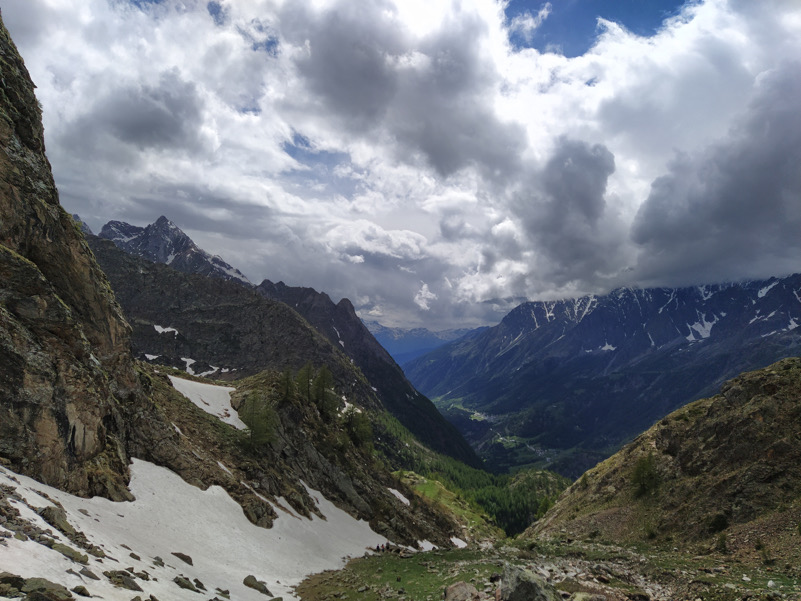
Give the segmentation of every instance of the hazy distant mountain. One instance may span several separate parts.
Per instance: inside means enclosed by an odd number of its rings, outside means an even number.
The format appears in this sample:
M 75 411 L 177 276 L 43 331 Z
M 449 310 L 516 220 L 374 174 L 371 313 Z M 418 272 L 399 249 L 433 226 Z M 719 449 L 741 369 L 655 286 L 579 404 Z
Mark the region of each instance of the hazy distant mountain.
M 224 261 L 218 256 L 214 256 L 199 248 L 185 233 L 166 217 L 161 216 L 157 221 L 143 228 L 119 221 L 111 221 L 104 225 L 98 237 L 107 239 L 126 252 L 140 256 L 154 262 L 167 264 L 179 271 L 204 275 L 251 284 L 241 272 Z
M 519 305 L 497 325 L 472 338 L 456 341 L 406 365 L 406 373 L 416 387 L 434 400 L 489 462 L 504 466 L 534 463 L 549 465 L 574 477 L 674 409 L 697 398 L 715 393 L 723 380 L 801 352 L 801 274 L 780 279 L 677 289 L 618 289 L 608 295 L 549 302 L 531 302 Z
M 411 329 L 387 327 L 376 321 L 364 321 L 365 325 L 378 341 L 394 359 L 401 366 L 414 359 L 428 353 L 445 344 L 451 342 L 469 334 L 476 334 L 486 328 L 470 329 L 466 328 L 460 329 L 452 329 L 440 331 L 432 331 L 425 328 L 415 328 Z

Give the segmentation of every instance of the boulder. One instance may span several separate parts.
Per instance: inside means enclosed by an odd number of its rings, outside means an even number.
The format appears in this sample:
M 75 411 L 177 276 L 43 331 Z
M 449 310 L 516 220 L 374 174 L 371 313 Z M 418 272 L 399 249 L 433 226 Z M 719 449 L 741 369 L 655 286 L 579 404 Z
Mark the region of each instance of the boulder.
M 444 601 L 479 601 L 480 595 L 477 589 L 472 584 L 461 581 L 448 586 L 445 590 Z
M 244 585 L 257 591 L 269 597 L 273 597 L 272 593 L 268 589 L 265 582 L 257 580 L 254 575 L 248 575 L 243 581 Z
M 51 601 L 69 601 L 73 599 L 72 593 L 63 586 L 43 578 L 28 578 L 21 589 L 23 593 L 27 593 L 27 599 L 39 599 Z
M 502 578 L 501 597 L 502 601 L 561 601 L 561 597 L 558 592 L 543 579 L 529 570 L 506 564 Z

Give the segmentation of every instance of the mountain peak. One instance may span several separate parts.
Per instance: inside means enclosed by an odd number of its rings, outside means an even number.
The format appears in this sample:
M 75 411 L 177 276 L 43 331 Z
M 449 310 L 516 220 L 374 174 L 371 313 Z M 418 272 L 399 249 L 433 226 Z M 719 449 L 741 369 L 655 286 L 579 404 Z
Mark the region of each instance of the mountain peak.
M 189 236 L 167 217 L 162 215 L 153 223 L 143 228 L 119 221 L 109 221 L 101 230 L 99 237 L 110 240 L 122 250 L 157 263 L 163 263 L 185 273 L 192 273 L 236 281 L 251 286 L 246 276 L 217 256 L 213 256 L 196 245 Z

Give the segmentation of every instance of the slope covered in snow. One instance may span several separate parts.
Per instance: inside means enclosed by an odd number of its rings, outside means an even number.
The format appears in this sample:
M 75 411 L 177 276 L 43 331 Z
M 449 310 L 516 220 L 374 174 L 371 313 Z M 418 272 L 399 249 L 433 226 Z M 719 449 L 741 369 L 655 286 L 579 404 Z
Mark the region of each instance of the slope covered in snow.
M 298 517 L 275 506 L 279 515 L 271 529 L 259 528 L 247 520 L 241 508 L 221 487 L 213 486 L 203 491 L 189 484 L 169 470 L 141 460 L 132 461 L 130 489 L 136 498 L 133 502 L 112 502 L 103 498 L 81 499 L 0 467 L 0 508 L 7 503 L 21 515 L 0 526 L 0 569 L 25 577 L 43 577 L 71 589 L 82 584 L 94 596 L 112 600 L 127 601 L 137 593 L 113 585 L 103 573 L 132 567 L 134 581 L 143 591 L 143 598 L 151 594 L 160 599 L 197 600 L 199 594 L 178 586 L 174 578 L 182 576 L 197 585 L 200 581 L 210 597 L 216 589 L 229 591 L 232 600 L 263 600 L 264 595 L 242 584 L 248 575 L 264 582 L 272 594 L 294 600 L 292 588 L 309 574 L 341 566 L 346 556 L 358 556 L 388 541 L 371 530 L 366 522 L 357 520 L 337 508 L 316 491 L 309 490 L 326 519 Z M 104 559 L 87 554 L 42 519 L 35 511 L 57 503 L 65 508 L 68 522 L 105 553 Z M 88 563 L 84 565 L 30 538 L 24 541 L 15 538 L 11 529 L 22 520 L 31 521 L 42 530 L 51 529 L 55 540 L 85 554 Z M 173 553 L 184 554 L 193 560 L 191 566 Z M 82 573 L 87 568 L 98 580 Z
M 231 407 L 230 395 L 236 388 L 209 384 L 185 379 L 172 376 L 168 376 L 174 388 L 190 400 L 197 406 L 208 413 L 217 417 L 222 421 L 242 430 L 247 428 L 246 424 L 240 419 L 237 412 Z

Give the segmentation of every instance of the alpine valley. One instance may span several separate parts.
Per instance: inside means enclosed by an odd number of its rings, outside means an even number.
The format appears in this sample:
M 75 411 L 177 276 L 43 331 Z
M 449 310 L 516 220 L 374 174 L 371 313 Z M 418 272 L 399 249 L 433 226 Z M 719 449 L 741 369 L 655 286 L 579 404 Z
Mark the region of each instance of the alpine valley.
M 801 274 L 767 280 L 676 289 L 618 289 L 605 296 L 592 296 L 560 301 L 523 303 L 507 315 L 497 326 L 449 344 L 404 365 L 407 374 L 418 389 L 429 395 L 492 467 L 545 466 L 575 478 L 667 414 L 690 401 L 716 393 L 726 379 L 801 352 Z
M 313 601 L 569 599 L 575 601 L 801 599 L 801 456 L 801 366 L 797 357 L 801 277 L 679 290 L 619 290 L 606 297 L 521 305 L 494 328 L 437 335 L 391 331 L 370 323 L 377 335 L 412 341 L 403 352 L 439 347 L 406 365 L 411 381 L 360 319 L 347 298 L 334 303 L 325 293 L 266 280 L 256 286 L 234 267 L 201 249 L 166 216 L 143 228 L 112 220 L 95 236 L 62 208 L 46 154 L 41 112 L 28 71 L 0 17 L 0 599 L 63 601 L 84 597 L 119 601 L 303 599 Z M 484 469 L 534 465 L 500 474 Z M 448 419 L 412 383 L 436 399 Z

